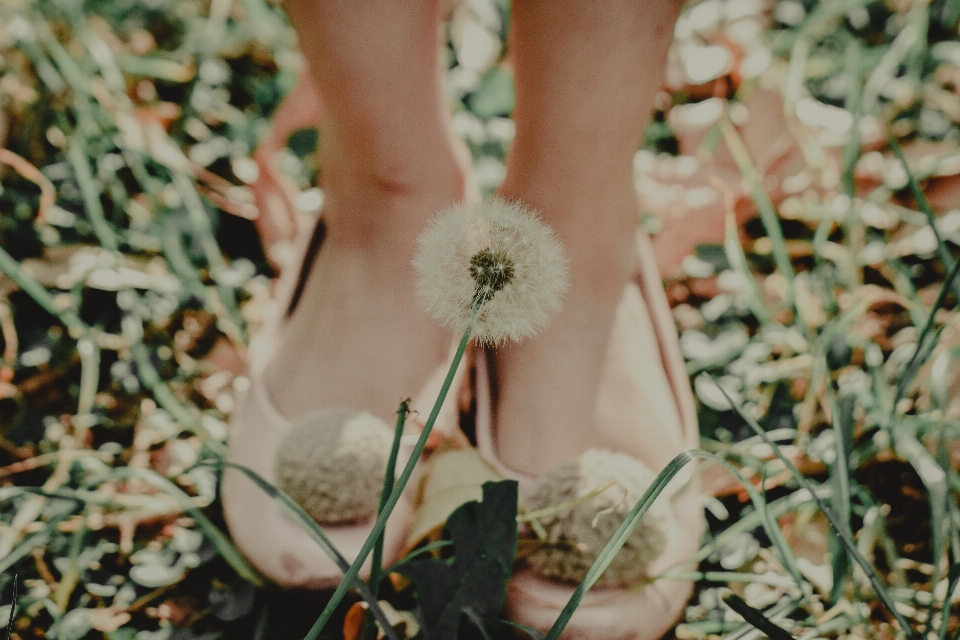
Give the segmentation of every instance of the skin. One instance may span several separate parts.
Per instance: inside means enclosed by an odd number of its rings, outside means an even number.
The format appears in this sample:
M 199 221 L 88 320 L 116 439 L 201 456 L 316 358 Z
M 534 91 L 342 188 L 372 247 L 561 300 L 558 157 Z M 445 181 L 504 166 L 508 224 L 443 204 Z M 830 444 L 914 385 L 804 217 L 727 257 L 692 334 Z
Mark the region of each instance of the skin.
M 451 337 L 420 309 L 410 264 L 422 226 L 438 210 L 464 197 L 466 170 L 451 129 L 439 73 L 438 40 L 441 3 L 431 0 L 290 0 L 286 3 L 323 106 L 323 184 L 328 235 L 308 278 L 304 294 L 266 374 L 269 392 L 280 411 L 291 418 L 317 407 L 336 405 L 362 407 L 388 420 L 402 397 L 414 395 L 446 354 Z M 614 313 L 633 272 L 638 207 L 631 174 L 632 161 L 663 79 L 666 54 L 680 3 L 627 0 L 514 0 L 509 50 L 516 79 L 516 135 L 508 159 L 508 174 L 499 194 L 533 205 L 558 234 L 570 260 L 571 284 L 562 310 L 539 336 L 498 349 L 493 356 L 496 383 L 495 430 L 499 456 L 506 465 L 536 475 L 590 447 L 602 446 L 631 453 L 638 439 L 630 435 L 630 418 L 640 411 L 655 417 L 653 429 L 677 430 L 676 415 L 653 397 L 624 399 L 622 428 L 596 430 L 593 416 Z M 665 373 L 655 349 L 638 365 L 661 386 Z
M 500 193 L 536 207 L 558 235 L 570 258 L 571 282 L 562 311 L 538 337 L 496 351 L 495 367 L 499 398 L 493 421 L 501 459 L 507 466 L 537 475 L 593 446 L 629 452 L 637 445 L 627 431 L 598 433 L 594 416 L 599 380 L 617 304 L 633 275 L 634 237 L 639 211 L 632 179 L 632 160 L 650 116 L 656 91 L 662 86 L 667 52 L 679 6 L 670 2 L 543 0 L 517 0 L 514 4 L 511 49 L 517 89 L 515 119 L 518 131 L 509 155 L 508 174 Z M 648 367 L 650 376 L 664 377 L 658 352 L 638 366 Z M 657 406 L 634 407 L 637 398 L 624 398 L 623 413 L 657 411 Z M 662 429 L 676 429 L 677 421 L 664 420 Z

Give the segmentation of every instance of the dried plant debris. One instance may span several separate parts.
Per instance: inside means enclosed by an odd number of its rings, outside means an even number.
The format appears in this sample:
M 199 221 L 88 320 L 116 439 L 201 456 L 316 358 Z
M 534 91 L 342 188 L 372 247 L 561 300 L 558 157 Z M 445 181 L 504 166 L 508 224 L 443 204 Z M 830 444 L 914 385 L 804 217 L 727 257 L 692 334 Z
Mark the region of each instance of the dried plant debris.
M 297 62 L 292 31 L 279 8 L 264 2 L 13 2 L 0 5 L 0 328 L 3 347 L 0 389 L 0 578 L 5 595 L 15 571 L 21 579 L 12 637 L 157 639 L 180 627 L 199 638 L 251 613 L 261 580 L 225 535 L 217 504 L 218 471 L 196 463 L 223 453 L 234 392 L 245 380 L 222 366 L 229 353 L 242 350 L 267 288 L 269 271 L 250 220 L 256 214 L 243 172 L 274 108 L 296 79 Z
M 687 4 L 676 26 L 666 87 L 634 167 L 639 195 L 663 247 L 682 237 L 667 289 L 698 404 L 703 447 L 733 465 L 750 488 L 729 472 L 704 465 L 709 533 L 694 563 L 670 569 L 669 577 L 699 581 L 676 638 L 736 638 L 779 630 L 803 638 L 953 637 L 959 629 L 960 504 L 960 335 L 958 259 L 960 252 L 960 4 L 950 1 L 705 0 Z M 10 616 L 13 575 L 19 575 L 11 637 L 128 640 L 303 637 L 321 610 L 314 594 L 279 593 L 253 570 L 226 535 L 217 497 L 218 470 L 202 462 L 223 456 L 236 393 L 246 389 L 242 356 L 248 336 L 268 313 L 270 266 L 254 229 L 256 165 L 251 158 L 273 111 L 295 83 L 300 64 L 293 34 L 278 3 L 267 0 L 15 0 L 0 4 L 0 590 L 0 621 Z M 487 194 L 503 181 L 505 150 L 514 136 L 512 77 L 504 62 L 510 7 L 501 0 L 455 2 L 448 23 L 448 91 L 456 107 L 453 126 L 474 157 L 472 179 Z M 470 580 L 426 603 L 434 592 L 393 574 L 378 594 L 399 637 L 457 621 L 434 615 L 452 598 L 494 620 L 507 567 L 502 556 L 481 583 L 488 595 L 469 604 Z M 297 206 L 312 213 L 320 207 L 316 130 L 304 129 L 292 136 L 277 165 L 301 193 Z M 452 542 L 435 526 L 419 565 L 446 576 L 474 542 L 453 517 Z M 363 605 L 349 601 L 322 638 L 362 626 Z M 509 524 L 511 500 L 481 502 L 490 519 Z

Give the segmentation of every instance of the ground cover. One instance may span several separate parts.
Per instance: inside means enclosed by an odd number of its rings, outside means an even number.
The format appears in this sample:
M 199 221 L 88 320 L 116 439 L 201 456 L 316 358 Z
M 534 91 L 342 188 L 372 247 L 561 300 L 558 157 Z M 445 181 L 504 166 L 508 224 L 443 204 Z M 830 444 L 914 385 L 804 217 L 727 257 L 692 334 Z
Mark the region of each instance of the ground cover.
M 737 468 L 746 485 L 719 464 L 705 469 L 709 531 L 697 561 L 671 573 L 699 583 L 675 637 L 868 638 L 956 637 L 960 542 L 957 362 L 960 351 L 957 262 L 960 239 L 960 2 L 707 0 L 687 6 L 677 26 L 667 85 L 635 167 L 647 227 L 654 232 L 699 409 L 703 449 Z M 317 594 L 283 592 L 264 583 L 227 537 L 217 498 L 216 458 L 222 456 L 236 394 L 243 392 L 242 357 L 246 339 L 267 311 L 273 266 L 258 241 L 252 185 L 259 169 L 250 156 L 297 75 L 295 39 L 279 8 L 262 0 L 14 1 L 0 5 L 0 539 L 0 620 L 5 620 L 17 585 L 11 637 L 130 640 L 305 637 L 326 602 Z M 458 2 L 448 23 L 449 91 L 457 110 L 453 125 L 474 156 L 474 179 L 488 193 L 503 179 L 503 152 L 511 139 L 512 88 L 503 40 L 510 18 L 505 3 Z M 305 216 L 320 210 L 315 129 L 297 130 L 275 159 Z M 358 597 L 349 595 L 320 637 L 339 638 L 357 623 Z M 391 584 L 382 594 L 392 609 L 412 609 L 416 599 Z M 416 626 L 409 614 L 397 637 Z

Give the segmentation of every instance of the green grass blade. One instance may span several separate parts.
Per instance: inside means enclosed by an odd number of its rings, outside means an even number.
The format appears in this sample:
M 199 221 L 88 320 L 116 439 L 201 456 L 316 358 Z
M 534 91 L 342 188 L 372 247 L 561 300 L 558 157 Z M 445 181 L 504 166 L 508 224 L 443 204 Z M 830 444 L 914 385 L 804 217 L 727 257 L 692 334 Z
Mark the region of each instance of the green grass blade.
M 775 208 L 763 186 L 762 178 L 759 174 L 742 139 L 731 122 L 726 118 L 719 120 L 723 137 L 757 207 L 765 232 L 771 241 L 773 258 L 778 271 L 784 276 L 791 285 L 789 295 L 792 301 L 792 284 L 795 273 Z
M 137 365 L 138 377 L 145 387 L 149 390 L 159 406 L 169 413 L 179 423 L 184 427 L 200 437 L 206 447 L 215 455 L 221 458 L 225 458 L 228 450 L 224 444 L 212 436 L 209 432 L 191 413 L 180 401 L 162 378 L 152 363 L 148 349 L 144 344 L 138 343 L 131 348 L 132 359 Z
M 321 548 L 345 573 L 349 571 L 351 565 L 333 544 L 319 525 L 293 500 L 285 493 L 267 481 L 253 470 L 241 465 L 224 461 L 211 460 L 200 464 L 208 464 L 212 466 L 232 468 L 244 474 L 272 499 L 278 502 L 286 512 Z M 379 605 L 378 599 L 371 589 L 358 576 L 354 576 L 352 583 L 360 595 L 367 603 L 371 612 L 390 640 L 400 640 Z
M 706 544 L 690 559 L 691 563 L 699 563 L 713 555 L 717 550 L 732 537 L 749 531 L 764 524 L 764 515 L 757 510 L 741 518 L 722 532 L 712 541 Z M 774 520 L 813 501 L 813 496 L 806 490 L 799 490 L 766 506 L 770 518 Z M 830 487 L 820 486 L 815 489 L 821 498 L 828 499 L 833 495 L 833 491 Z
M 920 368 L 929 357 L 939 338 L 939 332 L 930 337 L 934 326 L 937 313 L 942 306 L 950 287 L 955 281 L 960 270 L 960 261 L 953 264 L 947 276 L 940 289 L 917 341 L 917 347 L 907 364 L 898 382 L 889 417 L 889 423 L 893 423 L 897 405 Z
M 755 277 L 749 268 L 745 254 L 739 239 L 736 221 L 732 212 L 728 212 L 726 217 L 724 247 L 727 259 L 733 269 L 741 275 L 748 289 L 746 293 L 751 311 L 761 325 L 768 323 L 771 319 L 766 307 L 763 302 L 763 298 Z
M 103 207 L 100 200 L 100 194 L 94 182 L 88 159 L 85 140 L 77 133 L 70 142 L 67 154 L 82 194 L 86 211 L 98 240 L 103 247 L 111 251 L 118 251 L 119 247 L 115 233 L 107 221 Z
M 772 620 L 778 619 L 782 620 L 793 614 L 801 605 L 806 600 L 803 598 L 781 598 L 777 603 L 770 607 L 764 612 L 766 616 Z M 758 636 L 758 632 L 755 627 L 748 622 L 745 622 L 724 638 L 724 640 L 741 640 L 744 638 L 749 638 L 753 639 Z
M 826 385 L 828 404 L 831 414 L 831 424 L 834 435 L 836 461 L 831 467 L 831 480 L 836 483 L 837 490 L 832 501 L 847 535 L 853 538 L 853 533 L 850 526 L 851 510 L 851 494 L 849 465 L 852 443 L 852 427 L 848 430 L 843 423 L 843 417 L 832 383 L 828 380 Z M 831 561 L 833 578 L 833 587 L 830 597 L 830 603 L 835 604 L 840 598 L 844 578 L 849 567 L 849 559 L 842 545 L 836 545 Z
M 960 581 L 960 565 L 954 563 L 950 569 L 948 581 L 948 585 L 943 602 L 940 628 L 938 636 L 939 640 L 946 640 L 952 602 L 952 595 Z
M 35 533 L 21 542 L 20 544 L 4 557 L 0 559 L 0 573 L 5 573 L 7 570 L 29 554 L 33 549 L 46 544 L 50 538 L 50 530 L 54 529 L 57 523 L 64 518 L 59 518 L 55 521 L 47 521 L 47 528 Z
M 730 594 L 722 599 L 730 608 L 740 615 L 750 624 L 760 631 L 766 634 L 770 640 L 793 640 L 793 636 L 785 630 L 772 622 L 759 610 L 749 605 L 741 598 L 735 594 Z
M 176 500 L 180 507 L 194 519 L 202 533 L 213 543 L 219 553 L 240 577 L 257 586 L 263 586 L 265 583 L 261 575 L 253 568 L 227 535 L 220 530 L 194 503 L 190 496 L 176 485 L 155 472 L 148 469 L 141 469 L 126 467 L 120 467 L 113 470 L 116 476 L 122 478 L 138 478 L 163 492 Z
M 400 444 L 407 416 L 409 411 L 410 399 L 405 399 L 398 408 L 394 436 L 385 473 L 384 481 L 377 513 L 382 513 L 387 500 L 393 488 L 397 456 L 399 452 Z M 374 594 L 379 597 L 379 590 L 382 572 L 384 532 L 377 537 L 372 553 L 369 583 Z M 364 633 L 367 640 L 376 640 L 376 629 L 371 620 Z
M 675 457 L 658 475 L 621 524 L 599 554 L 597 558 L 577 587 L 556 621 L 547 634 L 546 640 L 557 640 L 588 591 L 599 578 L 613 560 L 615 556 L 655 500 L 674 476 L 681 471 L 686 464 L 698 457 L 713 458 L 713 455 L 703 451 L 694 450 L 684 452 Z
M 898 142 L 892 133 L 888 132 L 887 140 L 893 153 L 903 166 L 908 179 L 909 188 L 932 230 L 937 244 L 937 253 L 946 271 L 952 273 L 955 267 L 954 260 L 948 248 L 939 233 L 936 226 L 936 217 L 926 197 L 908 163 Z M 960 282 L 953 288 L 960 298 Z
M 912 433 L 907 432 L 905 427 L 894 431 L 894 449 L 899 456 L 908 461 L 917 473 L 927 490 L 930 504 L 931 528 L 931 539 L 933 554 L 933 572 L 930 583 L 936 585 L 940 578 L 940 565 L 942 560 L 946 558 L 946 544 L 949 524 L 947 507 L 949 496 L 946 472 L 937 461 Z
M 337 607 L 356 578 L 367 556 L 371 551 L 376 539 L 384 530 L 388 517 L 399 500 L 403 490 L 410 478 L 429 437 L 454 378 L 471 336 L 472 323 L 464 332 L 441 388 L 440 392 L 411 455 L 395 485 L 382 511 L 376 520 L 367 539 L 359 551 L 356 559 L 349 569 L 328 603 L 313 626 L 303 640 L 317 640 L 324 627 L 333 615 Z
M 862 45 L 858 40 L 852 39 L 846 46 L 844 62 L 844 73 L 848 79 L 848 87 L 844 102 L 844 108 L 854 116 L 854 121 L 848 133 L 849 137 L 842 150 L 842 173 L 841 182 L 844 192 L 852 198 L 856 195 L 855 168 L 860 156 L 861 148 L 861 138 L 858 125 L 860 121 L 860 103 L 863 91 L 862 74 Z M 851 230 L 848 223 L 847 228 L 848 235 Z
M 679 454 L 665 467 L 633 508 L 601 551 L 597 558 L 577 587 L 555 623 L 546 636 L 546 640 L 557 640 L 587 593 L 609 565 L 650 507 L 671 480 L 689 462 L 697 458 L 712 460 L 726 466 L 742 483 L 754 501 L 755 506 L 761 514 L 767 513 L 766 506 L 755 488 L 741 476 L 733 466 L 718 456 L 701 450 L 691 450 Z M 762 524 L 781 555 L 784 565 L 790 573 L 802 593 L 807 591 L 804 587 L 804 581 L 797 567 L 795 559 L 779 528 L 768 515 L 757 524 Z M 653 579 L 666 577 L 665 573 Z M 686 564 L 694 560 L 690 559 L 681 564 Z
M 403 558 L 388 567 L 384 570 L 384 574 L 394 573 L 404 564 L 420 556 L 428 554 L 433 551 L 448 547 L 453 546 L 453 542 L 448 540 L 441 540 L 423 546 L 409 553 Z
M 194 230 L 212 274 L 220 300 L 224 307 L 231 322 L 242 332 L 245 324 L 237 306 L 234 291 L 218 282 L 217 274 L 225 267 L 225 261 L 216 238 L 208 215 L 197 192 L 195 184 L 190 178 L 178 171 L 173 171 L 173 182 L 182 199 L 190 222 Z
M 64 309 L 54 301 L 54 298 L 41 283 L 25 272 L 19 263 L 4 249 L 0 246 L 0 272 L 7 276 L 24 292 L 43 309 L 56 318 L 67 328 L 72 337 L 78 338 L 88 333 L 90 329 L 80 318 L 76 313 L 69 309 Z
M 859 552 L 854 541 L 843 526 L 841 521 L 828 504 L 814 493 L 815 485 L 805 478 L 789 458 L 785 456 L 777 444 L 767 437 L 766 433 L 753 417 L 749 415 L 718 385 L 735 411 L 772 449 L 774 453 L 788 468 L 796 481 L 804 488 L 810 491 L 819 508 L 823 512 L 850 555 L 864 571 L 879 597 L 910 640 L 922 640 L 895 606 L 893 599 L 874 568 Z
M 748 492 L 755 507 L 761 514 L 763 518 L 764 528 L 779 554 L 783 565 L 791 575 L 800 590 L 804 591 L 804 580 L 795 556 L 780 527 L 770 516 L 770 512 L 767 508 L 767 497 L 765 483 L 765 473 L 761 480 L 762 495 L 758 495 L 756 489 L 748 482 L 737 474 L 738 478 Z

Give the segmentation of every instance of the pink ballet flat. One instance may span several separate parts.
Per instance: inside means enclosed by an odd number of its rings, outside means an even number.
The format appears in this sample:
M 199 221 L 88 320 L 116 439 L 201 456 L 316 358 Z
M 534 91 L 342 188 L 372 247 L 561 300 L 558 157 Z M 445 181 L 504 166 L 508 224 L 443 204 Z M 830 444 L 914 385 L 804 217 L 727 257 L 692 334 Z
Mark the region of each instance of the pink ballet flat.
M 343 574 L 340 568 L 297 523 L 286 514 L 280 506 L 237 469 L 226 469 L 223 476 L 222 497 L 225 519 L 233 539 L 252 564 L 267 577 L 282 586 L 291 588 L 328 589 L 337 586 Z M 274 459 L 278 448 L 292 426 L 292 422 L 281 415 L 270 398 L 264 378 L 264 371 L 290 315 L 297 304 L 307 276 L 323 241 L 323 222 L 319 223 L 302 251 L 303 259 L 295 279 L 284 274 L 277 286 L 277 298 L 284 303 L 252 341 L 248 358 L 249 388 L 231 419 L 228 461 L 251 469 L 273 485 L 278 485 Z M 396 466 L 398 475 L 409 458 L 422 426 L 414 419 L 425 419 L 433 405 L 452 357 L 452 351 L 446 362 L 439 367 L 410 406 L 415 411 L 407 424 Z M 384 562 L 388 564 L 398 559 L 406 542 L 412 514 L 412 498 L 418 480 L 414 474 L 385 527 Z M 359 522 L 321 525 L 331 541 L 348 562 L 353 562 L 371 530 L 374 517 Z M 451 392 L 434 428 L 439 435 L 455 426 L 456 392 Z M 369 576 L 370 562 L 368 557 L 360 577 Z M 457 378 L 452 389 L 457 389 L 460 382 Z
M 605 406 L 604 395 L 627 393 L 645 383 L 643 374 L 633 363 L 641 345 L 633 318 L 649 311 L 670 388 L 665 393 L 673 397 L 681 422 L 674 433 L 666 433 L 638 425 L 636 434 L 639 441 L 651 443 L 639 459 L 656 475 L 680 452 L 698 447 L 698 432 L 695 409 L 671 314 L 658 275 L 653 252 L 646 234 L 638 232 L 636 285 L 627 288 L 618 308 L 600 388 L 599 408 Z M 588 592 L 561 635 L 564 640 L 656 640 L 666 633 L 679 618 L 691 594 L 692 583 L 660 579 L 639 587 L 595 586 Z M 669 501 L 663 526 L 666 540 L 662 553 L 648 567 L 646 575 L 656 576 L 668 568 L 691 557 L 699 547 L 704 523 L 696 474 L 680 472 L 656 502 Z M 576 585 L 544 577 L 522 560 L 508 583 L 505 610 L 505 618 L 545 632 L 550 629 L 573 594 Z M 521 504 L 533 494 L 537 479 L 506 467 L 498 458 L 492 423 L 493 400 L 490 379 L 490 354 L 478 350 L 475 360 L 476 426 L 477 449 L 503 476 L 518 480 Z

